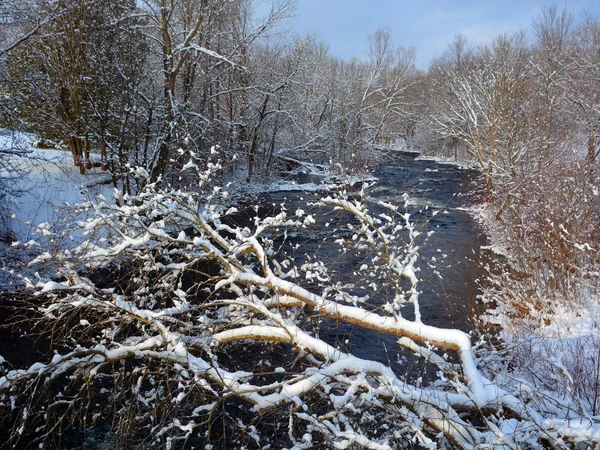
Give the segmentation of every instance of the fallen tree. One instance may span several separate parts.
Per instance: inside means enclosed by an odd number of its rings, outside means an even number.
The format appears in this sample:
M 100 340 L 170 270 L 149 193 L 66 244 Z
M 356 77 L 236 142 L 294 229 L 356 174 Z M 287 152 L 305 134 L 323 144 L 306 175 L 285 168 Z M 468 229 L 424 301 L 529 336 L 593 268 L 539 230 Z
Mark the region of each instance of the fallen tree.
M 214 444 L 228 446 L 307 448 L 326 447 L 402 448 L 414 444 L 427 448 L 504 448 L 585 447 L 600 442 L 599 424 L 573 401 L 559 400 L 535 390 L 521 380 L 499 383 L 478 359 L 469 335 L 459 330 L 438 328 L 422 323 L 419 307 L 418 255 L 428 235 L 417 230 L 405 208 L 383 203 L 369 207 L 362 192 L 350 195 L 343 189 L 314 203 L 337 213 L 329 223 L 340 232 L 332 233 L 342 253 L 355 252 L 362 258 L 361 277 L 353 284 L 338 282 L 323 262 L 285 252 L 286 236 L 294 229 L 311 228 L 316 219 L 301 209 L 258 218 L 245 228 L 227 220 L 237 209 L 224 207 L 227 195 L 222 189 L 208 187 L 214 166 L 202 173 L 192 158 L 184 169 L 195 171 L 200 181 L 194 190 L 169 190 L 148 182 L 140 195 L 119 197 L 115 203 L 101 199 L 78 206 L 82 219 L 64 233 L 53 233 L 45 223 L 38 228 L 48 243 L 22 244 L 42 250 L 31 265 L 48 264 L 52 277 L 23 278 L 38 298 L 30 307 L 38 322 L 51 331 L 55 352 L 51 358 L 20 369 L 0 365 L 0 406 L 13 422 L 12 444 L 54 442 L 69 427 L 107 426 L 115 441 L 147 446 Z M 359 358 L 319 338 L 315 318 L 326 318 L 398 337 L 397 344 L 436 368 L 437 377 L 426 385 L 399 374 L 380 362 Z M 373 305 L 368 291 L 386 291 L 382 305 Z M 60 243 L 70 237 L 78 242 L 67 249 Z M 238 430 L 226 443 L 226 431 Z M 139 170 L 136 176 L 149 177 Z

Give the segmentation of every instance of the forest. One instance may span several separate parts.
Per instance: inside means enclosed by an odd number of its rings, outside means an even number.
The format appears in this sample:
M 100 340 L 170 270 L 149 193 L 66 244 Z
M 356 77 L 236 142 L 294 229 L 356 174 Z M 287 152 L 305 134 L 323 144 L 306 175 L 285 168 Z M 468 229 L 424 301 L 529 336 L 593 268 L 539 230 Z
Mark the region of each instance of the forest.
M 390 29 L 375 30 L 368 38 L 368 53 L 350 59 L 333 56 L 325 41 L 288 32 L 294 1 L 212 0 L 5 0 L 0 5 L 0 340 L 0 436 L 9 448 L 335 448 L 600 449 L 600 17 L 587 12 L 545 6 L 532 16 L 529 30 L 499 34 L 483 45 L 457 34 L 426 70 L 416 67 L 415 50 L 395 43 Z M 423 291 L 444 263 L 445 255 L 424 257 L 450 204 L 416 207 L 409 191 L 388 199 L 374 198 L 375 172 L 401 154 L 416 154 L 475 173 L 465 210 L 479 222 L 491 259 L 479 262 L 484 275 L 472 278 L 478 293 L 468 327 L 427 323 Z M 22 209 L 23 181 L 47 164 L 36 156 L 50 149 L 68 155 L 70 168 L 102 192 L 69 206 L 58 220 L 31 224 L 27 239 L 15 231 L 13 214 Z M 369 357 L 326 336 L 339 326 L 391 336 L 404 364 Z M 328 183 L 298 199 L 302 204 L 271 204 L 247 193 L 292 174 L 316 175 Z M 14 360 L 5 351 L 13 341 L 28 357 Z M 320 257 L 323 245 L 336 250 L 333 260 Z M 27 145 L 4 137 L 11 133 L 27 137 Z

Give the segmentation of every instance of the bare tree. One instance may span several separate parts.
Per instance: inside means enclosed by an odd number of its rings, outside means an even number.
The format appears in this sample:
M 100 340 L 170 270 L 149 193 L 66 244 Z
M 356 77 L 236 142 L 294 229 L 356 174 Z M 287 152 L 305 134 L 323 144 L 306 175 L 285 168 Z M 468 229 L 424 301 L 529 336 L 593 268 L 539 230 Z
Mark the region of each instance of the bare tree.
M 438 59 L 433 63 L 438 66 L 443 65 L 449 65 L 454 70 L 461 72 L 466 69 L 474 53 L 474 49 L 465 36 L 459 33 L 455 35 L 453 39 L 444 51 L 439 59 Z
M 13 240 L 11 213 L 14 197 L 20 194 L 19 182 L 26 176 L 26 171 L 19 160 L 28 157 L 30 152 L 26 141 L 23 137 L 8 130 L 19 130 L 21 124 L 19 117 L 11 106 L 9 94 L 16 84 L 23 81 L 22 77 L 14 78 L 7 69 L 7 59 L 11 53 L 24 45 L 28 40 L 33 39 L 40 31 L 61 17 L 64 11 L 58 4 L 44 12 L 37 8 L 35 2 L 25 2 L 6 0 L 0 6 L 0 89 L 3 93 L 0 103 L 0 124 L 6 130 L 0 130 L 0 171 L 2 175 L 0 179 L 0 232 L 0 240 Z
M 134 6 L 130 1 L 113 0 L 97 1 L 82 0 L 74 3 L 39 2 L 37 12 L 43 16 L 52 15 L 55 9 L 61 11 L 53 20 L 37 30 L 38 34 L 7 53 L 6 72 L 10 82 L 7 87 L 10 95 L 6 101 L 10 103 L 16 123 L 12 125 L 22 130 L 37 133 L 43 138 L 62 142 L 69 146 L 75 162 L 82 174 L 91 167 L 90 152 L 93 144 L 101 148 L 104 157 L 106 144 L 120 141 L 121 154 L 128 143 L 125 137 L 132 110 L 131 105 L 136 86 L 140 80 L 142 63 L 135 66 L 128 63 L 134 54 L 143 53 L 137 63 L 144 61 L 142 36 L 134 31 L 136 20 L 132 18 Z
M 572 29 L 573 19 L 573 13 L 565 9 L 560 10 L 555 6 L 543 8 L 539 15 L 535 17 L 532 24 L 537 41 L 537 50 L 534 54 L 533 65 L 536 70 L 539 80 L 540 102 L 538 115 L 545 125 L 545 132 L 539 146 L 538 155 L 538 173 L 542 168 L 543 164 L 553 160 L 557 156 L 551 153 L 554 148 L 554 141 L 557 124 L 557 108 L 562 107 L 563 93 L 563 86 L 566 79 L 567 67 L 567 54 L 569 37 Z
M 450 95 L 445 99 L 447 105 L 433 116 L 435 126 L 439 133 L 465 145 L 468 153 L 475 161 L 484 174 L 486 195 L 489 200 L 492 196 L 494 176 L 507 172 L 514 176 L 518 164 L 524 162 L 535 143 L 534 126 L 528 117 L 525 107 L 532 93 L 532 87 L 528 81 L 530 72 L 527 61 L 529 56 L 521 33 L 512 37 L 506 36 L 498 36 L 491 45 L 481 50 L 480 54 L 473 59 L 469 68 L 461 73 L 454 70 L 441 69 L 444 89 Z
M 600 142 L 598 142 L 598 136 L 600 124 L 600 92 L 599 88 L 600 78 L 600 24 L 587 14 L 584 22 L 576 29 L 573 35 L 571 63 L 571 69 L 568 74 L 569 79 L 565 86 L 566 94 L 573 103 L 576 116 L 584 125 L 584 129 L 587 136 L 587 157 L 590 161 L 594 161 L 600 153 Z
M 253 88 L 248 70 L 251 46 L 255 40 L 286 14 L 291 5 L 287 2 L 276 2 L 264 22 L 255 24 L 251 19 L 248 1 L 219 2 L 186 0 L 145 1 L 145 6 L 154 28 L 152 35 L 156 43 L 156 53 L 161 61 L 160 73 L 162 78 L 161 128 L 151 162 L 152 180 L 156 181 L 165 174 L 170 159 L 175 156 L 174 150 L 192 145 L 205 154 L 213 147 L 214 142 L 200 143 L 207 138 L 204 132 L 215 137 L 215 131 L 224 128 L 229 128 L 225 133 L 231 146 L 241 144 L 242 149 L 247 141 L 247 123 L 249 91 Z M 200 86 L 203 97 L 194 96 L 195 86 Z

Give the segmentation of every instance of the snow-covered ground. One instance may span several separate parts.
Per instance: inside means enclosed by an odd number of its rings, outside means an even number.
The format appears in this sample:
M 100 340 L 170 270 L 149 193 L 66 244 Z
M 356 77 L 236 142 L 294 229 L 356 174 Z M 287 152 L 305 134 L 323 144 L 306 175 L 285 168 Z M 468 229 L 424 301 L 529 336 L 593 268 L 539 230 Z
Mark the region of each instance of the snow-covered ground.
M 112 186 L 97 184 L 107 179 L 107 174 L 99 169 L 88 170 L 84 176 L 79 173 L 79 168 L 74 165 L 70 152 L 60 150 L 32 149 L 27 158 L 20 158 L 19 164 L 27 173 L 18 186 L 22 192 L 12 199 L 14 203 L 12 229 L 16 237 L 21 240 L 28 240 L 32 235 L 32 228 L 43 222 L 51 223 L 64 214 L 68 206 L 81 202 L 84 198 L 101 192 L 106 195 L 112 192 Z
M 267 193 L 278 192 L 291 192 L 296 191 L 307 192 L 328 191 L 334 189 L 338 186 L 349 186 L 364 182 L 373 182 L 378 180 L 372 175 L 337 175 L 316 165 L 308 163 L 304 163 L 303 165 L 291 171 L 283 173 L 283 178 L 270 181 L 261 181 L 256 179 L 249 183 L 245 180 L 247 172 L 245 166 L 239 167 L 232 180 L 226 189 L 233 201 L 238 201 L 249 196 L 254 197 Z
M 85 175 L 80 175 L 78 167 L 74 166 L 72 157 L 69 151 L 49 149 L 36 149 L 31 146 L 29 137 L 21 133 L 10 133 L 3 131 L 0 135 L 0 148 L 14 155 L 2 155 L 10 164 L 1 165 L 0 176 L 5 179 L 12 177 L 9 187 L 13 192 L 9 197 L 8 212 L 1 212 L 9 216 L 7 222 L 13 237 L 18 240 L 25 241 L 36 238 L 35 229 L 41 223 L 53 223 L 68 214 L 70 205 L 79 203 L 84 199 L 98 194 L 111 195 L 112 185 L 98 183 L 107 179 L 107 173 L 97 169 L 88 170 Z M 22 249 L 16 248 L 7 243 L 0 243 L 0 268 L 17 269 L 24 264 L 27 257 Z M 7 283 L 8 277 L 0 271 L 0 286 Z M 15 169 L 19 172 L 18 178 L 14 179 Z
M 467 169 L 476 168 L 473 163 L 466 160 L 460 160 L 456 161 L 455 159 L 442 157 L 438 156 L 431 156 L 422 154 L 416 158 L 420 160 L 434 161 L 440 164 L 444 164 L 451 165 L 455 166 L 461 169 Z
M 543 312 L 533 308 L 527 316 L 516 319 L 511 318 L 506 308 L 498 305 L 491 315 L 484 317 L 489 322 L 501 326 L 500 336 L 510 350 L 509 355 L 515 363 L 512 376 L 520 376 L 542 389 L 551 390 L 559 399 L 574 395 L 592 412 L 598 413 L 596 405 L 600 398 L 600 296 L 596 288 L 585 289 L 583 285 L 590 280 L 580 279 L 579 297 L 566 300 L 559 295 L 554 298 L 545 298 L 546 307 Z M 495 220 L 495 213 L 492 205 L 477 205 L 469 210 L 482 225 L 490 241 L 489 250 L 503 258 L 510 266 L 517 250 L 511 247 L 505 233 L 503 224 Z M 506 283 L 510 283 L 512 278 L 506 278 Z M 514 290 L 515 286 L 508 286 Z

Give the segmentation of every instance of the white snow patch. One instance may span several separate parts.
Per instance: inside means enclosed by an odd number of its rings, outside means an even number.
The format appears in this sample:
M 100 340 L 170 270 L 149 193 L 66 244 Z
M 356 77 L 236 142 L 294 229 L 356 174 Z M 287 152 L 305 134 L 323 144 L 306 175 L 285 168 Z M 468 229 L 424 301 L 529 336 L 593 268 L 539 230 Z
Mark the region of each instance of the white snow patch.
M 89 196 L 93 196 L 98 193 L 104 194 L 108 199 L 112 194 L 112 186 L 104 185 L 92 188 L 87 187 L 107 178 L 107 173 L 96 168 L 87 170 L 85 175 L 79 175 L 79 168 L 74 165 L 70 152 L 61 150 L 39 149 L 29 148 L 28 158 L 16 156 L 11 157 L 19 167 L 28 172 L 27 176 L 21 179 L 16 187 L 24 193 L 13 199 L 16 206 L 12 226 L 13 231 L 19 240 L 29 240 L 32 236 L 32 230 L 41 224 L 51 223 L 59 217 L 68 213 L 68 209 L 63 209 L 67 205 L 73 205 L 79 203 Z M 6 136 L 0 142 L 0 146 L 6 143 Z M 51 231 L 49 226 L 43 230 Z

